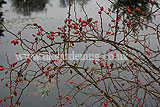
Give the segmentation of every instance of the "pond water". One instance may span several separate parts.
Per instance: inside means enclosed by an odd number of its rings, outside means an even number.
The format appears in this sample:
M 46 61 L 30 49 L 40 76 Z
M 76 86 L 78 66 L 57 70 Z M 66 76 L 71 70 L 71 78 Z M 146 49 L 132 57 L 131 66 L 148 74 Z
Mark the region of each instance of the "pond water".
M 27 24 L 36 22 L 42 26 L 48 31 L 52 30 L 56 30 L 58 26 L 62 26 L 64 22 L 63 22 L 66 17 L 67 17 L 68 7 L 68 0 L 5 0 L 6 3 L 2 4 L 1 12 L 3 12 L 2 18 L 4 18 L 3 22 L 8 29 L 15 33 L 16 33 L 21 29 Z M 33 84 L 27 89 L 26 89 L 21 100 L 22 105 L 19 106 L 22 107 L 51 107 L 57 103 L 57 91 L 53 91 L 57 88 L 53 89 L 49 95 L 49 96 L 42 97 L 40 93 L 39 92 L 37 96 L 32 94 L 37 93 L 37 89 L 36 89 L 34 84 Z M 15 53 L 18 52 L 23 53 L 23 49 L 22 51 L 21 48 L 17 47 L 12 48 L 10 44 L 10 42 L 14 37 L 5 31 L 1 34 L 0 41 L 0 64 L 7 65 L 5 55 L 9 56 L 10 62 L 11 62 L 16 60 Z M 76 0 L 78 1 L 83 5 L 87 12 L 89 16 L 98 19 L 98 16 L 94 13 L 97 13 L 98 9 L 99 9 L 96 3 L 97 0 Z M 8 96 L 9 94 L 8 95 L 9 90 L 3 86 L 6 83 L 1 83 L 0 86 L 5 88 L 0 88 L 0 97 Z M 76 2 L 75 1 L 76 5 L 77 17 L 81 17 L 83 18 L 85 16 L 81 6 Z M 105 3 L 105 7 L 108 8 L 110 7 L 110 3 L 108 1 L 104 0 L 98 0 L 98 1 L 99 3 L 104 5 Z M 79 48 L 74 51 L 81 54 L 81 50 L 82 51 L 80 47 Z M 28 36 L 28 31 L 30 31 L 31 30 L 27 30 L 23 35 Z M 73 10 L 73 6 L 74 0 L 71 0 L 72 4 L 72 10 Z M 91 49 L 90 52 L 95 52 L 94 49 Z M 72 105 L 69 105 L 65 107 L 72 107 Z M 4 76 L 5 75 L 0 75 L 0 78 Z M 67 87 L 64 88 L 66 89 L 61 91 L 63 91 L 67 90 Z M 74 11 L 71 11 L 71 13 L 74 13 Z M 60 88 L 64 89 L 63 86 Z M 98 49 L 97 47 L 97 51 L 101 49 Z M 73 17 L 75 16 L 70 16 Z
M 58 27 L 63 25 L 64 24 L 64 20 L 67 16 L 68 8 L 68 0 L 5 0 L 7 4 L 2 4 L 1 12 L 3 12 L 3 14 L 1 17 L 5 18 L 3 22 L 8 29 L 15 33 L 19 32 L 19 30 L 23 28 L 26 24 L 32 24 L 36 22 L 40 25 L 46 30 L 49 31 L 53 30 L 57 30 Z M 28 88 L 26 89 L 21 100 L 22 105 L 19 106 L 22 107 L 50 107 L 54 106 L 57 102 L 56 98 L 58 97 L 57 92 L 55 87 L 52 88 L 53 91 L 50 92 L 49 96 L 45 96 L 43 97 L 37 90 L 34 83 Z M 79 1 L 84 7 L 88 15 L 94 19 L 99 21 L 99 17 L 97 14 L 99 8 L 96 3 L 97 2 L 105 8 L 109 8 L 111 5 L 109 1 L 107 0 L 75 0 L 75 6 L 77 14 L 76 18 L 83 18 L 86 16 L 85 15 L 82 8 L 77 1 Z M 14 37 L 4 30 L 0 38 L 0 64 L 7 65 L 5 55 L 8 55 L 10 62 L 12 62 L 16 60 L 15 54 L 16 52 L 23 53 L 24 51 L 20 48 L 18 46 L 13 48 L 13 46 L 11 46 L 10 42 Z M 88 50 L 88 53 L 97 53 L 102 52 L 104 53 L 109 46 L 104 45 L 103 47 L 99 48 L 95 48 L 95 47 Z M 9 90 L 5 88 L 0 88 L 0 97 L 3 96 L 3 97 L 8 95 Z M 73 50 L 76 53 L 81 53 L 84 49 L 85 45 L 81 43 L 81 46 L 77 45 L 77 48 Z M 24 33 L 24 35 L 30 39 L 29 37 L 32 33 L 31 29 L 27 29 Z M 71 17 L 74 18 L 74 0 L 71 0 L 72 4 L 71 8 Z M 108 23 L 110 23 L 110 19 L 106 17 L 105 16 L 104 24 L 105 22 L 104 27 L 108 26 Z M 66 86 L 61 85 L 62 92 L 68 91 L 69 90 Z M 69 75 L 64 78 L 62 78 L 61 82 L 62 84 Z M 71 107 L 75 104 L 74 102 L 70 105 L 66 105 L 65 107 Z M 84 98 L 79 94 L 76 96 L 82 99 Z M 5 83 L 0 83 L 0 86 L 3 87 Z M 154 40 L 150 43 L 157 44 Z M 0 78 L 4 76 L 5 75 L 0 75 Z M 78 82 L 80 78 L 76 78 Z M 155 20 L 156 23 L 159 20 Z M 153 48 L 155 48 L 154 46 L 153 44 Z M 37 94 L 33 93 L 38 93 L 38 96 Z M 150 31 L 145 31 L 148 32 Z

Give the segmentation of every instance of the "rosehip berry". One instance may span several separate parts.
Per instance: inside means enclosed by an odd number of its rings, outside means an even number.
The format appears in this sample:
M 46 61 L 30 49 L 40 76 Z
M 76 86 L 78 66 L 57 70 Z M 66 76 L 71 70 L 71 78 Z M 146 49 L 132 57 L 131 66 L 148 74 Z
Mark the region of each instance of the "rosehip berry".
M 44 70 L 44 66 L 40 67 L 43 69 L 41 70 Z
M 54 37 L 49 38 L 52 40 L 54 40 Z
M 72 21 L 72 19 L 68 19 L 68 21 Z
M 111 75 L 111 73 L 109 72 L 106 73 L 109 75 Z
M 81 102 L 81 107 L 84 103 L 85 102 Z
M 12 40 L 11 43 L 14 43 L 15 41 L 16 40 Z
M 0 103 L 4 100 L 0 99 Z
M 48 81 L 51 82 L 51 78 L 48 78 Z
M 4 69 L 5 68 L 1 68 L 0 66 L 0 71 L 3 71 Z
M 83 37 L 81 37 L 80 40 L 83 40 Z
M 5 80 L 3 79 L 5 78 L 1 78 L 1 81 Z
M 65 19 L 64 22 L 67 23 L 67 19 Z
M 50 38 L 50 35 L 47 35 L 47 38 Z
M 140 9 L 136 8 L 136 11 L 140 11 Z
M 60 30 L 63 28 L 59 27 L 57 28 Z
M 27 58 L 27 62 L 26 60 L 27 63 L 30 62 L 30 58 Z
M 18 79 L 16 77 L 15 83 L 19 82 L 18 81 Z
M 71 98 L 67 97 L 65 98 L 68 100 Z
M 52 67 L 48 66 L 47 69 L 48 70 Z
M 11 88 L 13 86 L 11 85 L 8 87 Z
M 17 96 L 17 92 L 15 91 L 12 93 L 16 96 Z
M 102 11 L 105 9 L 102 7 L 99 9 Z
M 73 84 L 72 80 L 70 83 Z
M 72 70 L 70 70 L 71 75 L 72 74 Z
M 48 76 L 48 74 L 49 73 L 45 72 L 45 76 Z
M 111 12 L 111 10 L 112 9 L 108 8 L 108 11 Z
M 18 101 L 15 103 L 18 105 L 22 104 Z
M 32 24 L 35 26 L 37 26 L 37 23 Z
M 38 28 L 41 28 L 40 24 L 39 26 L 38 24 Z
M 104 102 L 104 105 L 105 107 L 109 104 L 107 102 Z
M 101 14 L 101 11 L 97 12 L 100 14 Z
M 95 58 L 93 61 L 94 65 L 96 62 Z
M 8 83 L 5 83 L 5 86 L 8 87 Z
M 76 31 L 75 34 L 78 34 L 79 32 L 80 31 Z
M 53 32 L 55 31 L 50 31 L 51 34 L 55 33 Z

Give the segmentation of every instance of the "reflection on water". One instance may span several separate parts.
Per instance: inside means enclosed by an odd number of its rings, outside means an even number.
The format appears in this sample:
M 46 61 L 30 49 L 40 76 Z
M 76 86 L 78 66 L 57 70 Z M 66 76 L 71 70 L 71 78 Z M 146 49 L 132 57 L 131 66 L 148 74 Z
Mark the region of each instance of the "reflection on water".
M 119 0 L 121 1 L 116 1 L 114 6 L 113 4 L 113 11 L 117 10 L 118 8 L 124 6 L 122 7 L 128 8 L 128 6 L 130 10 L 136 14 L 128 15 L 128 11 L 124 10 L 126 9 L 122 10 L 124 9 L 119 10 L 120 13 L 118 14 L 122 15 L 126 15 L 126 18 L 132 21 L 136 21 L 136 20 L 141 17 L 138 16 L 146 17 L 146 22 L 152 21 L 152 20 L 154 16 L 149 15 L 150 13 L 150 6 L 151 6 L 150 4 L 157 6 L 158 6 L 158 3 L 156 2 L 149 3 L 148 0 Z M 136 9 L 140 9 L 140 11 L 136 11 Z
M 3 12 L 1 11 L 2 7 L 3 4 L 7 4 L 6 3 L 4 0 L 0 0 L 0 20 L 2 23 L 4 19 L 3 16 Z M 4 36 L 3 33 L 4 31 L 1 25 L 0 28 L 0 36 Z
M 60 0 L 60 7 L 67 7 L 69 4 L 69 0 Z M 78 2 L 83 5 L 87 4 L 89 2 L 87 1 L 91 1 L 89 0 L 71 0 L 71 4 L 75 3 L 74 2 L 74 1 Z
M 11 0 L 11 4 L 13 5 L 11 5 L 14 11 L 15 11 L 19 14 L 21 14 L 25 16 L 29 16 L 34 12 L 39 12 L 47 10 L 46 9 L 46 4 L 49 3 L 49 0 Z

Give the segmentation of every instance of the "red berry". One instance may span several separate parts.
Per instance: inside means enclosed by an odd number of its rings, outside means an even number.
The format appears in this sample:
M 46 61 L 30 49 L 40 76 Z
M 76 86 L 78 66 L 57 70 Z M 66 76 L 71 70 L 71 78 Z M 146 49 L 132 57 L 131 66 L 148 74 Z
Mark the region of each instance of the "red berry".
M 44 70 L 44 66 L 40 67 L 43 69 L 41 70 Z
M 59 96 L 58 94 L 58 97 L 62 97 L 61 93 Z
M 108 8 L 108 11 L 111 12 L 111 9 Z
M 109 72 L 106 73 L 109 75 L 111 75 L 111 73 Z
M 11 85 L 8 87 L 11 88 L 13 86 Z
M 8 87 L 8 83 L 5 83 L 5 86 Z
M 141 10 L 137 8 L 136 8 L 137 11 Z
M 63 28 L 59 27 L 57 28 L 60 30 Z
M 12 40 L 11 43 L 14 43 L 15 41 L 16 40 Z
M 79 20 L 79 24 L 81 22 L 81 18 L 79 18 L 78 22 Z
M 71 98 L 67 97 L 65 98 L 68 100 Z
M 78 34 L 79 32 L 80 31 L 76 31 L 75 34 Z
M 22 104 L 18 101 L 15 103 L 18 105 Z
M 49 73 L 45 72 L 45 76 L 48 76 L 48 74 Z
M 55 31 L 50 31 L 51 34 L 55 33 L 53 32 Z
M 43 27 L 42 29 L 41 27 L 41 31 L 44 31 Z
M 37 26 L 37 23 L 32 24 L 35 26 Z
M 16 77 L 15 83 L 19 82 L 18 81 L 18 79 Z
M 49 38 L 52 40 L 54 40 L 54 37 Z
M 72 80 L 70 83 L 73 84 Z
M 39 26 L 38 24 L 38 28 L 41 28 L 40 24 Z
M 72 70 L 70 70 L 71 75 L 72 74 Z
M 15 91 L 12 93 L 16 96 L 17 96 L 17 92 Z
M 50 38 L 50 35 L 47 35 L 47 38 Z
M 93 61 L 94 65 L 96 62 L 95 58 Z
M 102 7 L 99 9 L 102 11 L 105 9 Z
M 48 81 L 51 82 L 51 78 L 48 78 Z
M 65 19 L 64 22 L 67 23 L 67 19 Z
M 1 68 L 0 66 L 0 71 L 3 71 L 4 69 L 5 68 Z
M 4 100 L 0 99 L 0 103 Z
M 109 104 L 107 102 L 104 102 L 104 105 L 105 107 Z
M 47 69 L 48 70 L 52 67 L 48 66 Z
M 81 105 L 85 104 L 83 103 L 85 102 L 81 102 Z
M 28 57 L 26 62 L 28 62 L 26 63 L 30 62 L 30 60 Z
M 101 11 L 97 12 L 100 14 L 101 14 Z
M 68 21 L 72 21 L 72 19 L 68 19 Z
M 1 81 L 5 80 L 3 79 L 5 78 L 1 78 Z

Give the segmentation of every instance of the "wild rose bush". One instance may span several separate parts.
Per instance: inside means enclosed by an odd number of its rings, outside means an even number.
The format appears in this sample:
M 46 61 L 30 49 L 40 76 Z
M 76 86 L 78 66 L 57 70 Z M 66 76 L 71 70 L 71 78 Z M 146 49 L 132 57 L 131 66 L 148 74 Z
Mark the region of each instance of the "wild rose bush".
M 150 12 L 142 15 L 143 12 L 140 8 L 127 6 L 122 4 L 118 5 L 114 2 L 111 1 L 116 8 L 114 12 L 111 8 L 106 8 L 97 3 L 99 9 L 95 14 L 99 15 L 99 19 L 95 19 L 88 16 L 83 6 L 81 5 L 86 16 L 83 20 L 83 18 L 71 17 L 71 5 L 69 0 L 69 9 L 68 16 L 64 21 L 64 25 L 59 27 L 54 31 L 47 31 L 42 26 L 37 23 L 27 25 L 17 33 L 11 32 L 6 26 L 1 23 L 6 31 L 16 38 L 10 42 L 13 47 L 20 47 L 30 55 L 25 58 L 11 63 L 7 55 L 6 56 L 8 67 L 0 65 L 0 72 L 6 74 L 1 80 L 9 90 L 10 95 L 7 97 L 1 97 L 0 102 L 1 106 L 8 106 L 12 107 L 22 105 L 21 99 L 25 90 L 34 82 L 38 83 L 39 87 L 55 85 L 59 96 L 55 96 L 56 103 L 52 106 L 93 106 L 103 106 L 132 107 L 136 106 L 141 107 L 145 106 L 148 107 L 158 107 L 160 99 L 159 84 L 160 86 L 160 48 L 159 50 L 160 42 L 160 30 L 159 23 L 154 22 L 154 20 L 148 22 L 147 17 L 154 15 L 159 18 L 159 12 L 160 8 L 157 1 L 147 1 Z M 105 51 L 99 52 L 101 54 L 96 58 L 92 56 L 87 59 L 82 59 L 87 53 L 90 48 L 101 47 L 105 47 Z M 77 46 L 86 46 L 82 47 L 83 51 L 77 59 L 71 60 L 69 55 L 73 49 L 77 49 Z M 49 57 L 49 60 L 37 60 L 36 55 L 42 56 L 49 55 L 53 55 L 57 57 Z M 34 33 L 31 35 L 24 35 L 23 33 L 27 28 L 32 29 Z M 63 79 L 63 85 L 69 88 L 63 93 L 59 85 Z M 107 16 L 111 23 L 105 27 L 104 19 L 105 21 Z M 148 28 L 143 30 L 141 26 L 145 26 Z M 124 59 L 119 55 L 125 55 Z M 77 97 L 79 94 L 82 98 Z M 121 15 L 121 11 L 125 13 Z M 17 52 L 17 56 L 21 54 Z M 76 11 L 73 16 L 76 16 Z M 116 59 L 120 56 L 119 60 Z M 111 60 L 109 57 L 111 55 Z

